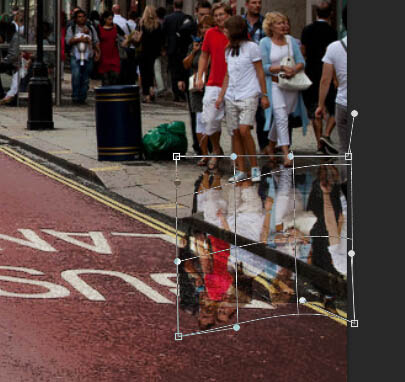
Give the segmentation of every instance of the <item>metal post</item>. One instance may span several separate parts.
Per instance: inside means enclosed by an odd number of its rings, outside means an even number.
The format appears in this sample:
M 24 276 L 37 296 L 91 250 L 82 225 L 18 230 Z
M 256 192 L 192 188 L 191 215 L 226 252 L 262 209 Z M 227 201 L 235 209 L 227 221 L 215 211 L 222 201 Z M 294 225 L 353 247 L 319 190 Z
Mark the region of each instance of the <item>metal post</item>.
M 56 105 L 59 106 L 61 105 L 61 85 L 62 87 L 61 78 L 62 78 L 61 67 L 61 18 L 62 4 L 62 0 L 56 0 L 56 13 L 55 17 L 56 23 L 56 34 L 55 32 L 56 39 L 55 43 L 56 47 L 56 74 L 55 95 Z
M 28 90 L 29 97 L 28 100 L 28 112 L 27 129 L 31 130 L 46 129 L 54 129 L 53 116 L 52 87 L 48 75 L 48 70 L 47 66 L 43 61 L 43 0 L 37 0 L 37 29 L 36 33 L 37 49 L 36 59 L 33 65 L 33 75 L 29 83 Z

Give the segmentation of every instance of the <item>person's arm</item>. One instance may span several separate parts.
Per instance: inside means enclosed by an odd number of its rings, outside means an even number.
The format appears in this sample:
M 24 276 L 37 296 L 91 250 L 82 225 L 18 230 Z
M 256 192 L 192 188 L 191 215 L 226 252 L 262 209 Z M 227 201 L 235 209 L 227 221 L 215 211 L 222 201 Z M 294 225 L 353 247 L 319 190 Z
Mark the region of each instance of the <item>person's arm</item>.
M 267 242 L 267 239 L 270 232 L 270 224 L 271 212 L 273 205 L 274 200 L 270 197 L 267 197 L 265 203 L 265 218 L 263 224 L 263 225 L 260 236 L 260 241 L 263 242 Z
M 293 50 L 293 52 L 294 60 L 296 64 L 293 68 L 287 67 L 283 67 L 287 78 L 291 78 L 293 77 L 300 71 L 305 68 L 305 60 L 299 47 L 296 41 L 291 36 L 291 43 Z
M 204 84 L 202 76 L 203 76 L 203 73 L 207 72 L 209 59 L 210 56 L 208 52 L 202 51 L 200 57 L 198 65 L 198 72 L 196 84 L 197 89 L 201 90 L 204 88 Z
M 263 70 L 265 75 L 270 76 L 272 73 L 270 69 L 271 69 L 270 53 L 269 44 L 269 39 L 270 38 L 266 37 L 261 40 L 260 41 L 259 45 L 261 53 Z
M 72 27 L 70 25 L 67 29 L 66 33 L 65 42 L 69 45 L 71 46 L 77 43 L 78 42 L 77 39 L 73 35 Z
M 270 105 L 269 98 L 268 100 L 267 88 L 264 71 L 263 68 L 262 61 L 258 61 L 254 62 L 254 65 L 261 90 L 262 95 L 261 100 L 261 104 L 263 109 L 267 109 Z
M 95 55 L 94 57 L 94 61 L 97 62 L 99 61 L 101 53 L 100 46 L 99 42 L 98 44 L 97 42 L 94 46 Z
M 259 45 L 260 47 L 262 59 L 262 63 L 264 74 L 268 76 L 276 75 L 281 72 L 285 72 L 285 67 L 281 65 L 273 65 L 270 59 L 270 46 L 271 42 L 269 37 L 266 37 L 261 40 Z
M 201 43 L 193 42 L 193 46 L 192 50 L 190 54 L 184 58 L 183 63 L 184 68 L 188 70 L 189 69 L 191 68 L 193 61 L 194 58 L 196 54 L 200 49 L 201 45 Z
M 92 26 L 89 27 L 92 29 L 93 42 L 93 46 L 95 54 L 94 59 L 95 62 L 99 61 L 101 53 L 100 47 L 100 43 L 96 29 Z
M 218 110 L 221 106 L 223 102 L 225 94 L 227 90 L 229 82 L 229 77 L 228 70 L 225 75 L 222 87 L 215 104 L 215 105 Z
M 328 63 L 324 63 L 323 68 L 322 75 L 319 87 L 319 91 L 318 106 L 315 112 L 315 117 L 320 118 L 324 117 L 326 113 L 325 106 L 325 102 L 330 86 L 333 76 L 334 69 L 333 65 Z
M 223 209 L 219 209 L 217 212 L 217 216 L 218 216 L 221 222 L 223 228 L 228 231 L 231 231 L 230 227 L 226 219 L 222 210 Z
M 306 56 L 306 47 L 303 43 L 301 46 L 301 52 L 304 58 L 308 58 Z

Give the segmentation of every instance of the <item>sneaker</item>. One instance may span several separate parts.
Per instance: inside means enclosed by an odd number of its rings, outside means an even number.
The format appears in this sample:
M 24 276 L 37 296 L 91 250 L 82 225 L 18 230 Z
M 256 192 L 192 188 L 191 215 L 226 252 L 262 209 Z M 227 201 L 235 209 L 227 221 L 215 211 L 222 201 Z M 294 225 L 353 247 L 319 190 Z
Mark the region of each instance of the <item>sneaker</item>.
M 326 155 L 325 149 L 323 148 L 321 148 L 317 150 L 315 154 L 318 155 Z
M 328 151 L 334 154 L 338 154 L 338 150 L 332 141 L 330 137 L 328 137 L 322 136 L 320 139 L 321 142 L 327 147 Z
M 259 167 L 252 167 L 251 170 L 251 178 L 252 182 L 260 182 L 261 178 L 261 172 Z
M 242 180 L 245 179 L 247 174 L 243 172 L 237 170 L 235 174 L 235 175 L 228 179 L 228 182 L 231 183 L 237 182 Z

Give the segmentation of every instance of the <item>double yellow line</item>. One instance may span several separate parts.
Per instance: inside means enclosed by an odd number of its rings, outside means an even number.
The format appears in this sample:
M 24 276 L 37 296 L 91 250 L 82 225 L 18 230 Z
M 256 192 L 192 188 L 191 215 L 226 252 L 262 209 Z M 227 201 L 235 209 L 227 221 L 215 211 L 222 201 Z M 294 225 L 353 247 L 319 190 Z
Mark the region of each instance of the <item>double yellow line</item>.
M 175 238 L 176 236 L 176 229 L 160 221 L 123 204 L 112 199 L 103 194 L 81 184 L 59 174 L 42 165 L 37 163 L 25 156 L 8 147 L 0 147 L 0 151 L 19 162 L 31 168 L 40 173 L 92 198 L 97 201 L 118 211 L 146 225 L 155 229 L 160 232 Z M 178 236 L 182 238 L 185 234 L 178 230 Z

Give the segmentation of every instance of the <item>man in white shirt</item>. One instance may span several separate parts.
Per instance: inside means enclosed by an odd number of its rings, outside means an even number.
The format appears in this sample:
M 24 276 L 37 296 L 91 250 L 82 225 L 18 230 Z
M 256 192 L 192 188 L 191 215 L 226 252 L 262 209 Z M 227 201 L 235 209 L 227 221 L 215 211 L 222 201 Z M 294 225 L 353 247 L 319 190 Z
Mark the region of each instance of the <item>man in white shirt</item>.
M 347 115 L 347 35 L 344 39 L 333 42 L 329 45 L 323 58 L 323 70 L 319 90 L 319 96 L 318 107 L 314 115 L 318 118 L 324 117 L 326 112 L 325 107 L 325 102 L 329 87 L 335 72 L 338 83 L 338 87 L 336 99 L 336 120 L 340 141 L 339 154 L 342 155 L 348 152 L 349 144 L 349 133 Z M 342 19 L 344 27 L 347 31 L 347 6 L 343 10 Z M 344 184 L 347 180 L 346 166 L 340 166 L 343 167 L 341 174 L 343 178 L 342 181 Z
M 127 58 L 120 58 L 120 72 L 119 83 L 122 85 L 134 85 L 137 80 L 137 64 L 135 58 L 135 49 L 131 45 L 127 51 Z M 120 4 L 114 4 L 112 8 L 113 14 L 114 12 L 113 23 L 119 27 L 126 36 L 131 33 L 131 28 L 129 24 L 127 19 L 120 15 Z
M 125 34 L 129 34 L 130 32 L 129 28 L 127 24 L 127 19 L 120 15 L 120 5 L 118 4 L 114 4 L 112 8 L 112 12 L 114 13 L 113 22 L 115 24 L 119 26 Z

